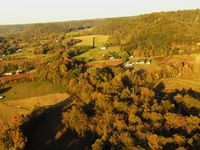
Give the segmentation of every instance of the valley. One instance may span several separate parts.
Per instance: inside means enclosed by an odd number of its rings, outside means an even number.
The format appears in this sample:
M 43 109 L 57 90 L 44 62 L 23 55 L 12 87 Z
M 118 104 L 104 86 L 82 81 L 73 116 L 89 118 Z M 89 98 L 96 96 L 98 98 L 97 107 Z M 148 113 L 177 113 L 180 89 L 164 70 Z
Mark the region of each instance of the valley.
M 200 138 L 199 132 L 200 128 L 200 43 L 200 20 L 196 18 L 200 16 L 200 9 L 171 12 L 164 12 L 128 17 L 50 23 L 13 26 L 0 26 L 0 148 L 5 150 L 12 149 L 61 149 L 91 149 L 95 150 L 108 149 L 198 149 Z

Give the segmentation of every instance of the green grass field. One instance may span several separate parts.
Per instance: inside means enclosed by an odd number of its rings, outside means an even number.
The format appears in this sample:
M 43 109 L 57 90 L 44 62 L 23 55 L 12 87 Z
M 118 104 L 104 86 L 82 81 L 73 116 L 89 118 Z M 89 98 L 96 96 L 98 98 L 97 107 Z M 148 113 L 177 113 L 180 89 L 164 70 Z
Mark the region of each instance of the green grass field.
M 21 52 L 8 55 L 8 57 L 22 57 L 30 55 L 34 54 L 33 53 L 33 48 L 25 48 L 24 50 L 23 48 Z
M 0 94 L 1 95 L 5 96 L 5 98 L 4 99 L 0 101 L 0 123 L 4 123 L 14 116 L 21 114 L 26 114 L 30 112 L 36 105 L 39 106 L 43 106 L 52 105 L 64 100 L 70 96 L 66 93 L 60 93 L 64 91 L 65 87 L 58 85 L 54 85 L 47 83 L 35 81 L 33 82 L 26 82 L 14 83 L 6 85 L 5 88 L 9 88 L 3 92 L 5 93 Z
M 79 43 L 76 45 L 83 46 L 92 46 L 93 42 L 93 37 L 95 37 L 95 48 L 93 49 L 91 49 L 84 53 L 78 56 L 75 57 L 77 58 L 81 58 L 87 60 L 85 61 L 92 60 L 102 60 L 102 58 L 106 55 L 110 53 L 114 53 L 114 52 L 118 54 L 120 57 L 122 52 L 121 53 L 120 47 L 117 46 L 113 47 L 109 47 L 105 50 L 102 50 L 101 47 L 102 47 L 107 43 L 109 36 L 107 35 L 92 35 L 88 36 L 82 36 L 74 38 L 76 39 L 80 39 L 83 41 Z
M 104 45 L 108 40 L 109 36 L 107 35 L 92 35 L 88 36 L 85 36 L 75 37 L 75 39 L 80 39 L 83 41 L 79 43 L 76 45 L 83 46 L 92 46 L 93 44 L 93 36 L 95 39 L 95 45 L 96 47 L 100 47 Z
M 4 93 L 1 95 L 5 96 L 5 99 L 3 100 L 15 100 L 24 98 L 28 98 L 36 96 L 41 96 L 54 93 L 60 92 L 64 90 L 64 87 L 63 87 L 59 85 L 53 85 L 49 83 L 45 83 L 36 81 L 34 82 L 28 82 L 14 83 L 6 85 L 5 88 L 6 88 L 10 89 L 8 90 Z
M 36 106 L 41 106 L 39 107 L 53 105 L 62 101 L 68 98 L 70 96 L 66 93 L 55 93 L 53 94 L 48 94 L 48 95 L 32 97 L 15 100 L 9 101 L 1 101 L 0 104 L 0 123 L 4 124 L 8 122 L 9 122 L 10 119 L 18 115 L 23 114 L 27 114 L 31 112 L 34 108 Z M 1 132 L 1 127 L 0 130 Z
M 90 59 L 100 60 L 107 54 L 114 52 L 115 52 L 119 55 L 121 55 L 121 52 L 120 47 L 110 47 L 105 50 L 102 50 L 99 48 L 92 49 L 78 56 L 75 57 L 78 58 L 82 58 L 86 60 L 92 60 Z
M 6 56 L 6 58 L 10 58 L 13 59 L 11 58 L 15 59 L 19 58 L 20 59 L 21 58 L 22 59 L 23 57 L 23 61 L 25 59 L 29 60 L 43 58 L 48 57 L 53 55 L 51 54 L 43 54 L 35 55 L 33 51 L 34 51 L 34 48 L 26 48 L 22 49 L 22 51 L 18 53 L 11 54 Z

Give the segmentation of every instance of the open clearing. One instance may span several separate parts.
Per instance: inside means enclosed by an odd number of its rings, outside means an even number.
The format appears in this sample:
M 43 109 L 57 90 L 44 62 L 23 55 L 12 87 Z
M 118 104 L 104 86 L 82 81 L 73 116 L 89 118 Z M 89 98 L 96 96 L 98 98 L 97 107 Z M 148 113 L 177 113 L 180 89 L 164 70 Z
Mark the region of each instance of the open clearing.
M 96 47 L 100 47 L 104 45 L 108 40 L 109 36 L 107 35 L 92 35 L 88 36 L 85 36 L 75 37 L 75 39 L 79 39 L 83 41 L 77 44 L 79 46 L 92 46 L 93 44 L 93 38 L 95 38 L 95 45 Z
M 2 122 L 6 121 L 15 116 L 19 114 L 22 114 L 30 112 L 34 107 L 35 105 L 40 106 L 52 105 L 64 100 L 68 98 L 68 94 L 62 93 L 60 92 L 63 92 L 65 88 L 59 85 L 53 85 L 49 83 L 43 82 L 36 81 L 32 82 L 17 82 L 6 85 L 3 90 L 0 91 L 0 95 L 2 95 L 6 97 L 4 99 L 0 101 L 0 122 Z
M 111 53 L 115 53 L 120 56 L 121 54 L 121 52 L 120 47 L 117 46 L 113 47 L 109 47 L 106 49 L 102 50 L 101 47 L 102 47 L 107 43 L 109 36 L 107 35 L 92 35 L 88 36 L 83 36 L 75 37 L 75 39 L 80 39 L 83 41 L 77 44 L 79 46 L 92 46 L 93 44 L 93 38 L 95 38 L 95 48 L 91 49 L 84 53 L 78 56 L 75 57 L 77 58 L 81 58 L 87 60 L 85 61 L 92 60 L 102 60 L 105 55 L 109 55 Z
M 89 60 L 93 59 L 96 60 L 100 60 L 106 55 L 110 53 L 118 53 L 116 54 L 121 55 L 121 52 L 120 47 L 110 47 L 105 50 L 101 50 L 100 48 L 95 48 L 88 51 L 76 57 L 77 58 L 84 58 L 85 60 Z
M 17 100 L 20 99 L 33 97 L 38 96 L 44 96 L 44 95 L 56 93 L 64 91 L 65 87 L 58 85 L 53 85 L 49 83 L 43 82 L 35 81 L 33 82 L 25 82 L 13 83 L 6 85 L 2 91 L 0 91 L 0 95 L 1 94 L 5 97 L 3 101 Z
M 164 79 L 160 81 L 164 83 L 166 87 L 165 88 L 166 91 L 171 91 L 176 89 L 181 90 L 184 88 L 185 89 L 190 89 L 190 88 L 198 92 L 200 92 L 200 79 L 193 80 L 189 79 L 185 79 L 171 78 L 166 78 L 168 79 Z
M 46 106 L 55 104 L 60 102 L 68 98 L 69 96 L 68 94 L 64 93 L 53 93 L 55 94 L 50 94 L 48 95 L 35 97 L 20 99 L 19 100 L 7 101 L 3 102 L 5 101 L 0 102 L 0 122 L 4 123 L 5 122 L 9 121 L 9 119 L 20 114 L 26 114 L 30 112 L 36 106 Z

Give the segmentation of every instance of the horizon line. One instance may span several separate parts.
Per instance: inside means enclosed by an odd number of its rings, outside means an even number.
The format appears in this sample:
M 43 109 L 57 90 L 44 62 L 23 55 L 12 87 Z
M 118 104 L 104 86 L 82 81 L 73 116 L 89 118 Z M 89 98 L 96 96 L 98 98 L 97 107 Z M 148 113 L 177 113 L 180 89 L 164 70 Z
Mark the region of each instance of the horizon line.
M 47 21 L 30 22 L 24 23 L 12 23 L 4 24 L 0 24 L 0 26 L 22 26 L 29 25 L 44 24 L 59 23 L 69 22 L 78 21 L 85 21 L 94 20 L 109 19 L 120 18 L 133 17 L 145 15 L 156 13 L 163 13 L 172 12 L 185 11 L 196 10 L 200 10 L 200 8 L 196 8 L 192 9 L 182 9 L 161 11 L 152 11 L 145 13 L 140 13 L 133 15 L 129 15 L 123 16 L 125 15 L 119 16 L 111 16 L 105 17 L 89 18 L 75 19 L 63 20 Z

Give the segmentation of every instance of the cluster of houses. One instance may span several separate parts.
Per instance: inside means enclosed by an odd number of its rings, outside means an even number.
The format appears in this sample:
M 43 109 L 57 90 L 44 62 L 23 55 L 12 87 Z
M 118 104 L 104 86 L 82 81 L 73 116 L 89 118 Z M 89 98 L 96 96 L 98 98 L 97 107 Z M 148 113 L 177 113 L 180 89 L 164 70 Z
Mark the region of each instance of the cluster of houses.
M 22 70 L 15 70 L 17 71 L 7 72 L 3 73 L 3 76 L 7 76 L 16 75 L 24 73 L 24 71 Z
M 133 67 L 135 65 L 144 65 L 145 64 L 150 65 L 152 62 L 152 60 L 148 59 L 141 59 L 137 60 L 134 60 L 136 61 L 130 60 L 123 65 L 126 67 Z

